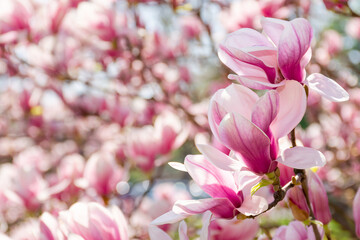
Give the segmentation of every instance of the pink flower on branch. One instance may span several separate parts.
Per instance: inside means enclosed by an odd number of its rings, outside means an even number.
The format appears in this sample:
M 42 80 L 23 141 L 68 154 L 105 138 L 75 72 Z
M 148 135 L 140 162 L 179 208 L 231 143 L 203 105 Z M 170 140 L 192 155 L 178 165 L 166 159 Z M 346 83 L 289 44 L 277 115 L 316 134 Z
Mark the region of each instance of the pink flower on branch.
M 311 42 L 313 35 L 310 23 L 306 19 L 298 18 L 290 21 L 268 18 L 262 19 L 263 34 L 251 29 L 245 28 L 234 32 L 228 35 L 224 42 L 220 45 L 218 54 L 221 61 L 236 73 L 228 75 L 230 79 L 239 81 L 243 85 L 256 89 L 273 89 L 284 85 L 287 80 L 294 80 L 307 85 L 312 89 L 331 101 L 339 102 L 348 100 L 349 96 L 345 90 L 335 82 L 319 73 L 312 74 L 305 79 L 306 73 L 305 68 L 311 58 Z
M 188 155 L 185 160 L 184 165 L 177 163 L 170 164 L 179 170 L 187 171 L 196 183 L 201 187 L 203 191 L 210 195 L 210 198 L 195 200 L 182 200 L 175 202 L 172 210 L 164 214 L 153 221 L 151 225 L 161 225 L 180 221 L 192 215 L 202 214 L 207 211 L 211 211 L 215 218 L 220 218 L 231 219 L 241 213 L 247 215 L 252 215 L 257 214 L 265 210 L 268 204 L 264 197 L 257 195 L 251 196 L 251 187 L 259 181 L 260 177 L 248 171 L 235 171 L 231 172 L 220 169 L 214 165 L 202 155 Z M 226 155 L 218 151 L 219 155 L 213 156 L 213 158 L 222 157 L 224 158 Z
M 209 123 L 212 131 L 215 136 L 220 142 L 233 151 L 236 158 L 246 166 L 250 170 L 258 174 L 265 174 L 275 170 L 278 162 L 293 168 L 303 169 L 315 166 L 322 166 L 326 163 L 324 156 L 316 150 L 304 147 L 296 147 L 287 149 L 280 153 L 278 143 L 279 138 L 283 137 L 296 127 L 304 115 L 306 107 L 306 94 L 301 84 L 295 81 L 286 81 L 283 85 L 275 90 L 270 91 L 260 98 L 251 90 L 243 86 L 233 84 L 226 88 L 218 91 L 211 99 L 209 113 Z M 202 151 L 205 155 L 209 156 L 206 152 Z

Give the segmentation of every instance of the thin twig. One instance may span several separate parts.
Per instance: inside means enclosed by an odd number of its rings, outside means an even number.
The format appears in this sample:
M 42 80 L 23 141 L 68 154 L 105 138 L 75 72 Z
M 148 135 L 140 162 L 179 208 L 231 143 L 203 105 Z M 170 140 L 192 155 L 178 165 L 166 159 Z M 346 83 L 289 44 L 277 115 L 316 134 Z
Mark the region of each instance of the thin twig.
M 294 173 L 297 174 L 301 174 L 302 176 L 301 182 L 302 190 L 306 200 L 309 210 L 310 215 L 313 220 L 315 220 L 316 219 L 313 212 L 310 201 L 309 196 L 308 186 L 307 181 L 307 177 L 304 169 L 294 169 Z M 312 226 L 314 231 L 314 234 L 316 238 L 316 240 L 321 240 L 321 237 L 317 227 L 315 223 L 311 223 Z M 292 147 L 296 147 L 296 140 L 295 133 L 295 129 L 293 129 L 290 134 L 291 137 Z

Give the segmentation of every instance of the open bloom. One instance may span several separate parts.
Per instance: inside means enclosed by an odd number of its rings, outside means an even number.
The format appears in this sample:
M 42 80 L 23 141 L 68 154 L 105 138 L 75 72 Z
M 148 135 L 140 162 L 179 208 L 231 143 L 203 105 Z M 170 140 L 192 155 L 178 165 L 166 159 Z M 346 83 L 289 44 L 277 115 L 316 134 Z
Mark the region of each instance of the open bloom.
M 305 239 L 310 240 L 314 240 L 316 239 L 312 226 L 305 226 L 302 222 L 298 221 L 293 221 L 287 226 L 282 226 L 278 228 L 273 238 L 275 240 L 284 240 L 288 239 L 305 240 Z M 323 229 L 318 227 L 319 231 L 320 231 L 321 239 L 324 234 Z
M 262 21 L 264 35 L 252 29 L 244 28 L 229 34 L 225 40 L 220 46 L 218 52 L 220 60 L 238 75 L 230 74 L 228 78 L 239 81 L 242 84 L 251 88 L 258 89 L 273 89 L 284 85 L 286 80 L 294 80 L 307 85 L 312 89 L 316 91 L 329 100 L 338 102 L 348 100 L 349 96 L 347 92 L 335 82 L 328 78 L 318 73 L 314 73 L 305 79 L 306 72 L 305 67 L 309 62 L 311 58 L 311 50 L 310 46 L 313 34 L 311 26 L 307 20 L 300 18 L 295 19 L 291 21 L 287 21 L 269 18 L 264 18 Z
M 265 174 L 274 171 L 277 166 L 278 161 L 290 167 L 302 169 L 309 168 L 315 166 L 323 166 L 325 163 L 325 157 L 318 151 L 310 148 L 302 147 L 296 147 L 287 149 L 280 153 L 278 143 L 278 139 L 288 134 L 291 130 L 297 126 L 304 114 L 306 106 L 306 94 L 301 84 L 295 81 L 286 81 L 284 85 L 275 90 L 268 91 L 265 95 L 260 98 L 252 91 L 244 86 L 233 84 L 226 88 L 217 91 L 211 100 L 209 112 L 209 122 L 212 132 L 219 141 L 228 148 L 232 150 L 236 158 L 243 163 L 253 172 L 259 174 Z
M 267 201 L 263 197 L 256 195 L 251 196 L 250 192 L 253 185 L 259 181 L 260 177 L 248 171 L 225 171 L 215 166 L 202 155 L 188 155 L 185 160 L 183 165 L 179 163 L 172 163 L 172 166 L 180 170 L 187 171 L 200 188 L 212 197 L 198 200 L 182 200 L 175 202 L 172 210 L 159 217 L 152 222 L 152 225 L 160 225 L 177 222 L 186 218 L 189 216 L 203 213 L 209 210 L 217 218 L 222 218 L 231 219 L 240 213 L 247 215 L 257 214 L 265 210 L 267 206 Z M 219 157 L 226 160 L 226 155 L 218 151 L 213 158 Z
M 111 209 L 107 209 L 101 205 L 95 202 L 85 203 L 79 202 L 72 205 L 69 210 L 60 212 L 59 219 L 60 228 L 66 237 L 72 236 L 77 239 L 84 239 L 88 240 L 103 239 L 126 240 L 128 239 L 128 232 L 126 219 L 120 210 L 116 206 L 112 206 Z

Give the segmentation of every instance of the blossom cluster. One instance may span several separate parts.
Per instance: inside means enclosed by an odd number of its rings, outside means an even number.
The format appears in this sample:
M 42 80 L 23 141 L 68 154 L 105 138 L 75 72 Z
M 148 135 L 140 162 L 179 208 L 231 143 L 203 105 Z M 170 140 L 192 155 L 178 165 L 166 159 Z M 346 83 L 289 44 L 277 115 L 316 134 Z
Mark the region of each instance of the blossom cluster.
M 90 239 L 151 239 L 155 240 L 182 239 L 317 239 L 337 233 L 360 237 L 360 180 L 358 176 L 360 147 L 358 83 L 359 43 L 359 18 L 350 1 L 327 1 L 320 7 L 310 1 L 262 0 L 210 1 L 170 0 L 0 0 L 0 144 L 0 239 Z M 317 11 L 324 11 L 335 24 L 318 29 L 313 19 Z M 334 224 L 341 225 L 341 230 L 333 231 Z

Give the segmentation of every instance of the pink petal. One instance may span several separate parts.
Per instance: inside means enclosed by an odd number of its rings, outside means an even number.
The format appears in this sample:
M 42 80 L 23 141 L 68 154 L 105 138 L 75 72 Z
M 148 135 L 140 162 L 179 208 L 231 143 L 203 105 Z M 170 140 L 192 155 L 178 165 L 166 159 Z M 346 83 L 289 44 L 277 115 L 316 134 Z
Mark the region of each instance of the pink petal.
M 214 135 L 218 138 L 218 126 L 225 115 L 229 112 L 235 112 L 242 115 L 248 119 L 252 118 L 251 117 L 253 107 L 256 103 L 259 98 L 256 93 L 249 89 L 243 86 L 236 84 L 232 84 L 224 89 L 218 90 L 211 99 L 210 104 L 208 116 L 209 122 L 210 127 Z M 240 102 L 243 104 L 234 104 L 234 102 Z
M 300 240 L 307 239 L 307 229 L 305 225 L 304 227 L 304 224 L 298 221 L 292 221 L 288 226 L 288 228 L 286 234 L 286 238 L 284 239 L 289 239 Z
M 280 38 L 287 22 L 283 20 L 271 18 L 262 18 L 261 20 L 261 24 L 263 28 L 264 33 L 270 38 L 276 47 L 280 46 L 279 45 Z
M 231 74 L 227 77 L 231 80 L 235 80 L 239 82 L 241 84 L 249 88 L 260 90 L 269 89 L 273 89 L 280 86 L 284 85 L 285 83 L 284 84 L 285 81 L 275 84 L 268 82 L 267 78 L 265 77 L 261 77 L 245 76 L 247 77 Z
M 230 200 L 236 207 L 241 205 L 242 200 L 238 196 L 236 191 L 237 189 L 234 180 L 233 175 L 226 171 L 220 169 L 216 167 L 206 160 L 203 155 L 188 155 L 185 159 L 184 163 L 190 175 L 199 186 L 207 193 L 214 198 L 226 198 Z
M 179 240 L 189 240 L 188 236 L 187 235 L 187 226 L 185 222 L 186 221 L 181 221 L 179 225 Z
M 228 171 L 235 171 L 240 170 L 246 166 L 245 163 L 236 160 L 232 158 L 215 148 L 210 145 L 201 144 L 197 144 L 197 147 L 201 153 L 205 156 L 205 158 L 215 165 L 217 167 L 223 170 Z
M 220 45 L 220 49 L 222 52 L 222 54 L 227 56 L 228 60 L 230 58 L 234 62 L 237 64 L 234 70 L 237 74 L 246 76 L 251 75 L 253 75 L 253 71 L 250 72 L 249 66 L 252 66 L 256 68 L 254 69 L 261 69 L 265 74 L 270 83 L 274 83 L 276 76 L 276 69 L 272 66 L 270 67 L 265 64 L 264 61 L 247 52 L 246 49 L 240 49 L 222 45 Z M 262 76 L 264 75 L 257 74 L 254 76 Z M 234 67 L 232 63 L 230 66 Z M 222 57 L 222 55 L 219 55 L 219 57 Z M 271 49 L 267 49 L 265 50 L 269 50 Z M 222 58 L 219 59 L 222 60 Z M 273 65 L 275 64 L 270 64 Z
M 275 139 L 278 139 L 286 135 L 299 124 L 305 113 L 306 109 L 306 94 L 304 89 L 302 85 L 296 81 L 285 81 L 285 85 L 276 89 L 279 93 L 279 108 L 277 116 L 271 124 L 270 129 Z
M 285 78 L 291 80 L 296 80 L 302 82 L 304 78 L 302 64 L 301 66 L 301 61 L 304 56 L 307 52 L 310 47 L 311 42 L 313 34 L 311 25 L 306 19 L 296 18 L 285 25 L 284 30 L 280 38 L 278 48 L 278 63 L 282 73 Z
M 310 170 L 306 172 L 308 177 L 309 195 L 310 199 L 313 209 L 314 214 L 317 220 L 321 221 L 324 224 L 328 224 L 331 220 L 332 219 L 331 214 L 329 207 L 327 194 L 323 183 L 319 176 L 314 172 Z
M 264 132 L 255 125 L 241 115 L 236 115 L 232 113 L 228 113 L 224 118 L 220 124 L 219 129 L 219 134 L 221 142 L 226 146 L 232 150 L 241 154 L 246 164 L 253 172 L 261 174 L 263 173 L 267 173 L 271 164 L 270 149 L 270 141 Z
M 240 210 L 238 211 L 245 215 L 255 215 L 260 213 L 266 210 L 268 206 L 268 201 L 267 203 L 266 199 L 260 196 L 254 195 L 255 196 L 245 198 L 243 203 L 241 207 L 237 209 Z
M 265 36 L 257 31 L 253 29 L 246 28 L 242 28 L 230 34 L 228 34 L 224 42 L 223 43 L 224 46 L 234 48 L 247 48 L 255 46 L 260 46 L 273 47 L 273 46 Z
M 278 92 L 274 91 L 268 91 L 265 95 L 260 98 L 256 104 L 253 110 L 251 121 L 263 131 L 268 134 L 269 127 L 271 123 L 275 118 L 278 112 L 279 99 L 279 95 Z
M 331 79 L 319 73 L 314 73 L 307 77 L 306 82 L 310 89 L 314 90 L 327 99 L 334 102 L 341 102 L 349 100 L 349 95 L 341 86 Z
M 274 67 L 276 66 L 276 50 L 266 37 L 255 30 L 243 28 L 228 35 L 224 42 L 220 46 L 218 54 L 221 61 L 239 75 L 250 77 L 248 76 L 267 78 L 269 77 L 270 81 L 274 81 L 276 74 Z
M 151 222 L 151 225 L 157 225 L 172 224 L 180 221 L 184 219 L 193 214 L 185 213 L 176 213 L 172 210 L 158 217 Z
M 273 42 L 278 48 L 278 60 L 279 66 L 284 77 L 289 80 L 296 80 L 302 83 L 304 76 L 304 67 L 310 61 L 311 53 L 310 46 L 313 34 L 311 26 L 306 19 L 298 18 L 291 21 L 290 22 L 282 20 L 270 18 L 264 18 L 261 22 L 265 33 Z
M 262 177 L 248 170 L 242 169 L 244 170 L 238 171 L 237 170 L 234 174 L 235 181 L 239 191 L 241 190 L 242 191 L 244 195 L 250 195 L 251 191 L 251 188 L 259 182 L 262 178 Z
M 172 238 L 165 232 L 161 229 L 156 226 L 152 225 L 150 225 L 148 229 L 148 232 L 151 240 L 160 240 L 158 239 L 165 240 L 172 240 Z
M 228 199 L 222 198 L 206 198 L 208 199 L 192 200 L 180 200 L 175 203 L 172 210 L 173 212 L 182 216 L 187 215 L 187 216 L 204 213 L 209 210 L 218 217 L 225 218 L 230 218 L 235 217 L 236 211 Z
M 359 238 L 360 238 L 360 187 L 357 191 L 357 192 L 353 201 L 353 213 L 356 229 L 356 233 Z
M 311 148 L 305 147 L 295 147 L 287 149 L 286 149 L 276 161 L 277 161 L 289 167 L 301 169 L 305 169 L 318 166 L 318 167 L 322 167 L 326 164 L 326 160 L 324 155 L 319 151 Z
M 187 172 L 187 170 L 184 164 L 177 162 L 169 162 L 168 164 L 173 168 L 179 171 Z
M 211 222 L 212 214 L 210 211 L 208 211 L 204 213 L 202 219 L 202 223 L 203 223 L 200 235 L 200 240 L 209 240 L 209 227 Z

